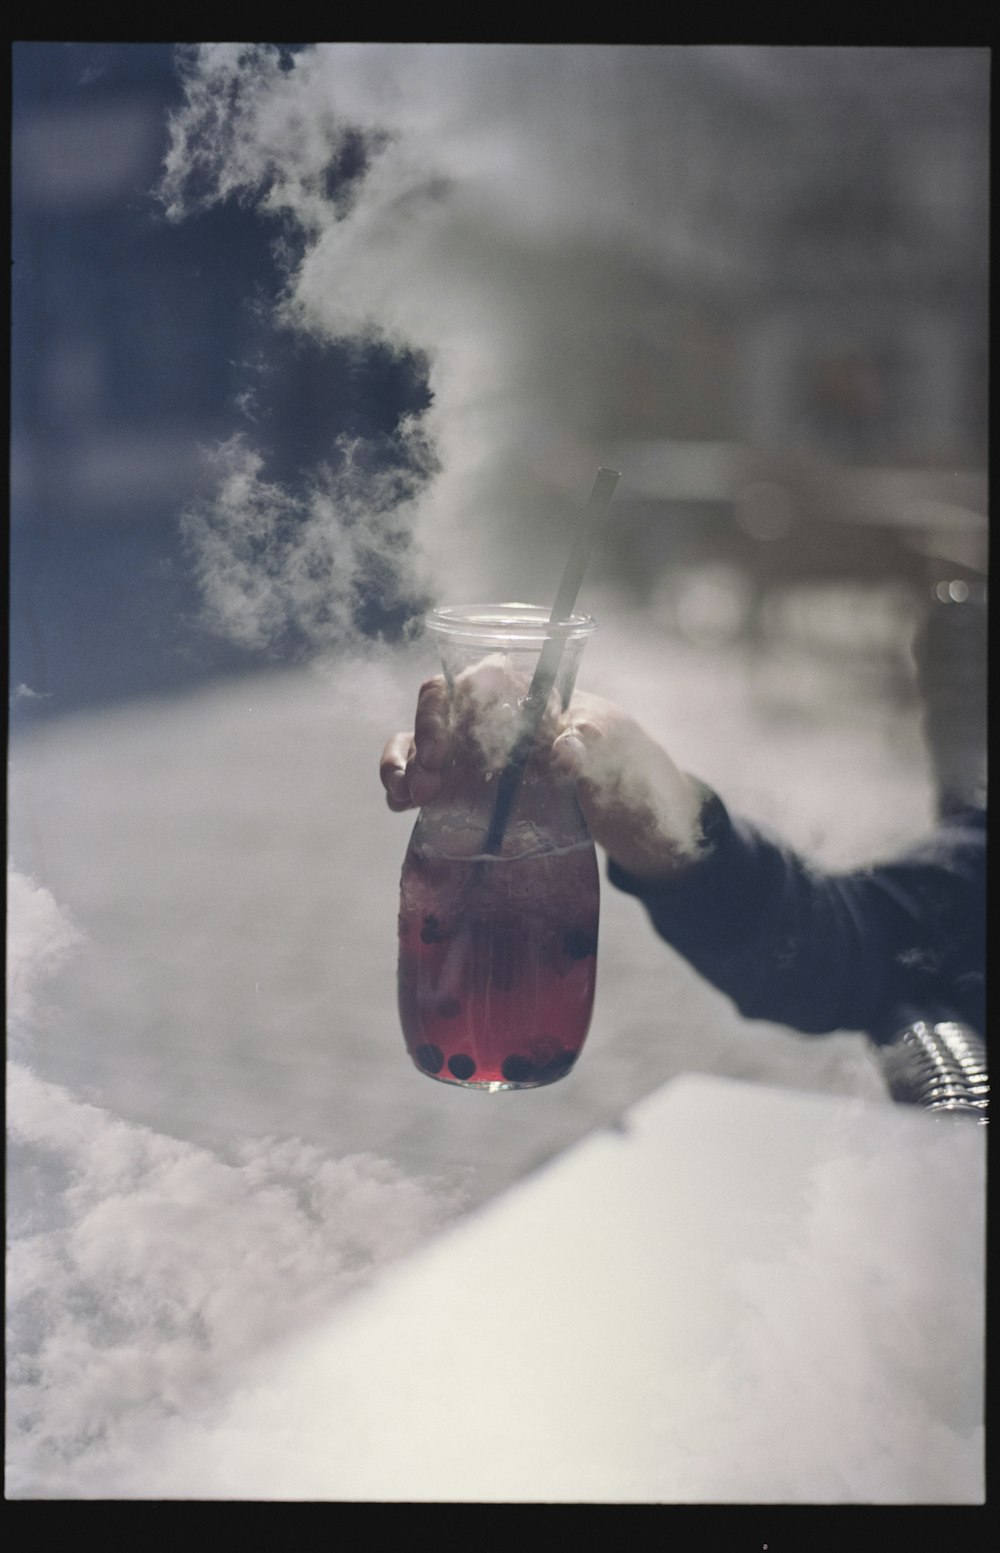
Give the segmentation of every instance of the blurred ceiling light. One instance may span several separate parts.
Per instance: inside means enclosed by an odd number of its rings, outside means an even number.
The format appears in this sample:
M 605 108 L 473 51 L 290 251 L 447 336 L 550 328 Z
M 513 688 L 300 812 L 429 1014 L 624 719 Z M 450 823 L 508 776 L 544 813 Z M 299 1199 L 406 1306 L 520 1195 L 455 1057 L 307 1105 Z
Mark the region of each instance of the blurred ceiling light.
M 935 596 L 943 603 L 955 602 L 964 604 L 970 597 L 970 587 L 963 579 L 938 582 L 934 589 Z
M 675 618 L 682 635 L 693 644 L 704 647 L 723 646 L 735 641 L 745 629 L 752 606 L 752 588 L 736 566 L 721 563 L 693 569 L 687 573 L 681 582 L 674 601 Z

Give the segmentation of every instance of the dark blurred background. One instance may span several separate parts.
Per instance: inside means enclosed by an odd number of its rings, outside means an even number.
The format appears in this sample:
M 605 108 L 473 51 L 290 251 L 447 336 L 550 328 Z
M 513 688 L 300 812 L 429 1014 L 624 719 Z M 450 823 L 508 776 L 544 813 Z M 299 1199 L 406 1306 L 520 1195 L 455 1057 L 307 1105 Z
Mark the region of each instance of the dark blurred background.
M 261 667 L 255 655 L 201 628 L 192 567 L 181 543 L 180 513 L 208 482 L 202 455 L 253 421 L 266 427 L 267 479 L 287 480 L 326 455 L 341 432 L 361 437 L 374 448 L 404 412 L 427 404 L 423 363 L 380 347 L 324 346 L 274 331 L 269 311 L 281 280 L 275 247 L 289 236 L 234 202 L 188 222 L 169 223 L 153 193 L 168 141 L 168 112 L 183 99 L 171 43 L 25 43 L 15 45 L 13 59 L 13 157 L 11 648 L 12 717 L 17 721 L 141 695 L 178 690 L 212 677 Z M 346 184 L 357 171 L 346 156 L 336 174 Z
M 621 371 L 644 373 L 643 392 L 627 401 L 649 406 L 631 476 L 653 502 L 674 496 L 670 541 L 675 559 L 680 533 L 699 556 L 716 555 L 744 569 L 755 594 L 798 577 L 923 581 L 922 555 L 974 570 L 984 565 L 987 463 L 988 59 L 985 50 L 917 48 L 887 50 L 816 48 L 697 51 L 704 72 L 691 84 L 700 104 L 699 176 L 690 180 L 691 224 L 702 240 L 678 279 L 679 315 L 668 365 L 648 342 Z M 644 523 L 637 503 L 633 541 L 626 549 L 638 578 L 655 589 L 666 526 Z M 727 154 L 752 135 L 760 178 L 740 179 L 727 165 Z
M 857 616 L 859 588 L 903 591 L 918 607 L 982 602 L 986 547 L 988 155 L 989 56 L 987 49 L 737 49 L 693 49 L 672 72 L 672 104 L 691 170 L 678 226 L 687 236 L 655 282 L 664 296 L 662 333 L 621 338 L 620 358 L 602 362 L 604 430 L 625 473 L 600 572 L 655 612 L 661 627 L 707 641 L 744 637 L 751 643 L 788 628 L 794 590 L 839 586 Z M 171 44 L 22 42 L 13 47 L 13 313 L 11 495 L 11 704 L 14 721 L 170 690 L 257 666 L 245 650 L 203 631 L 178 517 L 204 481 L 201 450 L 226 440 L 252 414 L 266 425 L 270 476 L 291 478 L 347 431 L 377 441 L 428 400 L 424 363 L 373 348 L 319 348 L 276 334 L 267 315 L 278 281 L 275 228 L 232 201 L 192 221 L 168 224 L 152 195 L 181 89 Z M 736 149 L 752 134 L 760 177 L 747 181 Z M 364 167 L 360 141 L 353 166 L 349 146 L 334 174 L 346 184 Z

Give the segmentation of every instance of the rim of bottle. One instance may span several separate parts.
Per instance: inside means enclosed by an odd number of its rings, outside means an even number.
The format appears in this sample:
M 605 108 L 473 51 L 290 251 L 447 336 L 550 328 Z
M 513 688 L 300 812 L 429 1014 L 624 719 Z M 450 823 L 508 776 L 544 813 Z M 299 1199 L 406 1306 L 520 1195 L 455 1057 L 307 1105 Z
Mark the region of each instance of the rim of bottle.
M 551 607 L 517 602 L 499 602 L 468 605 L 445 605 L 434 609 L 425 616 L 425 624 L 434 634 L 456 640 L 465 640 L 478 643 L 500 643 L 507 642 L 529 645 L 555 638 L 566 640 L 587 639 L 597 628 L 597 622 L 592 616 L 574 613 L 566 621 L 553 624 L 550 619 Z

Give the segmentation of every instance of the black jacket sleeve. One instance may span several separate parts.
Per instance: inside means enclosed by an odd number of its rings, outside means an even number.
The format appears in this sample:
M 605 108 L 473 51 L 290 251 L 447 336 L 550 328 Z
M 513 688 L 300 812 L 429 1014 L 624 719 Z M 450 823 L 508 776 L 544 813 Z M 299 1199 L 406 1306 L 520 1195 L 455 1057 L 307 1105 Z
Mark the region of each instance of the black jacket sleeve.
M 845 873 L 824 873 L 764 829 L 729 813 L 717 794 L 705 787 L 702 820 L 705 847 L 702 855 L 665 884 L 650 888 L 609 862 L 609 880 L 644 903 L 655 930 L 747 1016 L 782 1023 L 807 1033 L 845 1029 L 867 1031 L 877 1040 L 889 1037 L 904 1007 L 928 1016 L 962 1018 L 985 1037 L 985 814 L 978 810 L 956 814 L 920 847 L 892 861 Z

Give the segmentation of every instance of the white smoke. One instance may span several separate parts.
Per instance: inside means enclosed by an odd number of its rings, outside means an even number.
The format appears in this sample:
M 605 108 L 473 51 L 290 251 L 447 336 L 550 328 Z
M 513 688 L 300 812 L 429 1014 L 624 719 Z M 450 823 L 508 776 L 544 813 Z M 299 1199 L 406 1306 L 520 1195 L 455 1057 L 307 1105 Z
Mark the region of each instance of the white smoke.
M 669 267 L 688 240 L 674 200 L 687 176 L 680 148 L 668 139 L 672 93 L 690 66 L 685 49 L 444 45 L 314 45 L 285 57 L 275 45 L 201 44 L 180 53 L 187 102 L 174 116 L 160 195 L 174 220 L 228 199 L 251 203 L 287 238 L 285 283 L 274 320 L 317 341 L 379 343 L 427 355 L 432 403 L 420 422 L 440 467 L 423 457 L 408 497 L 422 571 L 439 599 L 553 593 L 569 527 L 609 449 L 608 438 L 642 416 L 644 385 L 629 375 L 651 335 L 667 335 L 675 306 Z M 213 543 L 201 545 L 201 578 L 214 599 L 214 619 L 246 643 L 266 638 L 274 628 L 275 586 L 254 584 L 235 551 L 242 538 L 226 495 Z M 335 502 L 313 510 L 308 548 L 336 567 L 352 545 Z M 314 591 L 302 583 L 298 552 L 278 561 L 279 612 L 297 608 L 310 634 Z M 347 145 L 361 140 L 368 160 L 347 184 L 330 177 Z M 289 502 L 271 490 L 271 524 Z
M 33 1025 L 44 986 L 84 938 L 79 929 L 55 900 L 50 891 L 34 879 L 9 864 L 7 874 L 7 1001 L 9 1038 L 16 1039 Z
M 339 469 L 325 464 L 315 471 L 304 493 L 264 478 L 262 457 L 239 435 L 219 448 L 212 459 L 219 480 L 213 497 L 194 505 L 184 515 L 182 527 L 193 554 L 208 627 L 248 648 L 263 648 L 301 642 L 311 649 L 331 647 L 351 640 L 358 632 L 358 614 L 375 588 L 382 611 L 404 608 L 409 568 L 398 565 L 407 552 L 414 493 L 430 455 L 415 423 L 404 425 L 399 439 L 409 455 L 407 467 L 368 471 L 358 465 L 355 446 L 342 441 L 335 450 L 342 457 Z
M 257 1356 L 326 1315 L 332 1305 L 434 1233 L 465 1203 L 464 1187 L 454 1181 L 419 1179 L 369 1151 L 336 1157 L 295 1137 L 236 1138 L 226 1155 L 130 1122 L 37 1075 L 29 1064 L 44 1033 L 53 976 L 74 951 L 84 956 L 93 948 L 46 888 L 14 869 L 9 878 L 8 997 L 10 1050 L 18 1055 L 7 1066 L 6 1481 L 10 1498 L 87 1498 L 115 1488 L 119 1475 L 164 1425 L 218 1399 Z
M 286 264 L 274 322 L 313 341 L 378 345 L 426 360 L 431 403 L 419 420 L 438 465 L 422 462 L 409 517 L 419 546 L 419 581 L 446 600 L 553 596 L 572 525 L 599 465 L 616 461 L 618 445 L 646 437 L 715 437 L 746 389 L 712 320 L 720 306 L 741 309 L 739 288 L 769 266 L 776 221 L 788 221 L 803 181 L 818 193 L 850 165 L 843 115 L 850 114 L 853 141 L 883 143 L 891 102 L 916 116 L 932 73 L 913 49 L 774 49 L 739 46 L 672 46 L 325 43 L 283 50 L 275 44 L 187 45 L 179 54 L 187 101 L 174 115 L 160 194 L 174 220 L 227 200 L 248 204 L 270 222 Z M 973 51 L 943 51 L 937 91 L 946 94 L 950 71 L 966 72 L 977 114 L 982 83 Z M 250 589 L 236 629 L 262 605 Z
M 297 1139 L 245 1141 L 232 1160 L 119 1119 L 14 1065 L 8 1069 L 9 1161 L 19 1176 L 7 1261 L 7 1401 L 8 1487 L 19 1494 L 90 1497 L 92 1473 L 131 1459 L 141 1437 L 169 1419 L 218 1397 L 256 1356 L 326 1315 L 336 1301 L 366 1283 L 378 1269 L 413 1248 L 448 1218 L 456 1199 L 371 1154 L 334 1159 Z M 45 1186 L 44 1212 L 36 1203 Z

